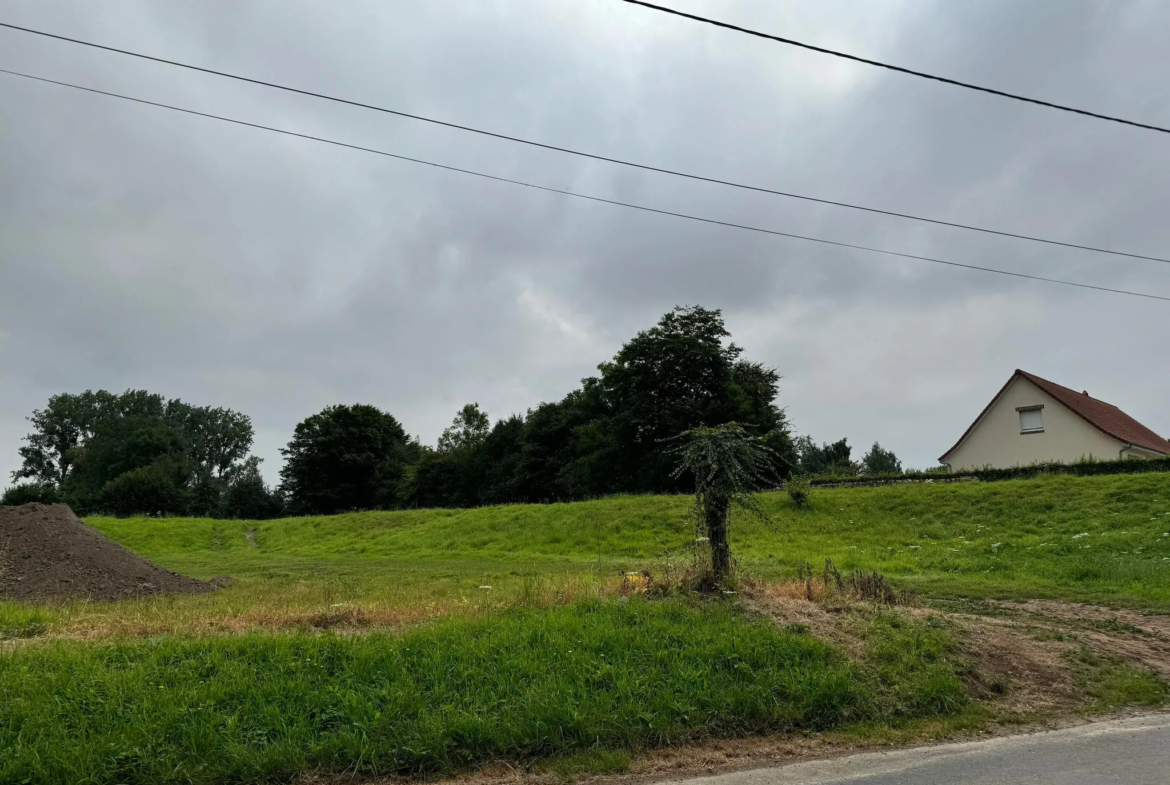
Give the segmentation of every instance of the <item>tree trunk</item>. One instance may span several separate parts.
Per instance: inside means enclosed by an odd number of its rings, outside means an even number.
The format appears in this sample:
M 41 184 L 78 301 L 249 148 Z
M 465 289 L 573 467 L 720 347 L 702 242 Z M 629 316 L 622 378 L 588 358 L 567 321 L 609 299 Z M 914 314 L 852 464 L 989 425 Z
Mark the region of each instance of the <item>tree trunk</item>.
M 704 513 L 711 551 L 713 579 L 717 585 L 721 585 L 731 576 L 731 557 L 728 536 L 728 519 L 730 507 L 730 500 L 726 498 L 715 498 L 707 497 L 704 501 Z

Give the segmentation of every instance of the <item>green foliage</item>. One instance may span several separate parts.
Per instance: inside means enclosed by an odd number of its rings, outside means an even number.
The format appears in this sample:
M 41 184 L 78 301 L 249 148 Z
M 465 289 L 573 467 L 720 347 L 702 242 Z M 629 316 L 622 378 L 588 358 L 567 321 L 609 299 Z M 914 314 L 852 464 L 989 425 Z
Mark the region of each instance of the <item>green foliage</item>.
M 29 443 L 19 449 L 23 465 L 13 473 L 13 479 L 31 478 L 40 483 L 60 488 L 70 477 L 76 458 L 76 450 L 85 443 L 103 414 L 112 408 L 117 397 L 105 391 L 87 391 L 79 395 L 65 394 L 52 396 L 44 410 L 35 410 L 28 419 L 34 431 L 24 438 Z
M 741 360 L 742 348 L 722 341 L 729 336 L 720 311 L 695 306 L 671 310 L 651 329 L 640 332 L 623 346 L 611 362 L 600 365 L 599 384 L 610 415 L 606 425 L 611 429 L 620 469 L 617 480 L 627 485 L 612 490 L 644 492 L 677 492 L 689 490 L 685 478 L 675 474 L 674 460 L 661 449 L 662 443 L 692 429 L 740 421 L 760 435 L 783 426 L 783 413 L 774 405 L 779 377 L 775 371 Z
M 175 399 L 167 403 L 167 419 L 175 424 L 183 434 L 187 445 L 187 454 L 201 472 L 220 479 L 225 479 L 242 469 L 247 460 L 254 436 L 252 425 L 249 417 L 229 409 L 191 406 Z
M 163 499 L 182 506 L 164 508 L 160 511 L 175 515 L 190 511 L 219 514 L 226 479 L 243 466 L 254 437 L 249 417 L 226 409 L 194 406 L 142 390 L 131 390 L 118 394 L 102 391 L 54 395 L 45 409 L 35 411 L 29 420 L 34 427 L 21 450 L 22 465 L 13 478 L 27 477 L 54 489 L 82 513 L 103 505 L 107 498 L 123 510 L 135 498 L 157 502 Z M 137 477 L 106 490 L 116 478 L 138 471 Z M 162 474 L 172 478 L 175 492 L 163 487 Z M 152 506 L 127 512 L 156 512 L 160 509 Z M 157 472 L 138 472 L 159 463 Z
M 417 449 L 408 439 L 402 427 L 393 416 L 369 405 L 331 406 L 299 423 L 288 446 L 281 451 L 287 461 L 281 471 L 282 488 L 292 510 L 304 514 L 328 514 L 350 509 L 367 509 L 396 506 L 398 498 L 398 487 L 403 478 L 405 467 Z
M 822 444 L 819 448 L 808 435 L 795 439 L 795 450 L 799 460 L 800 473 L 809 476 L 853 477 L 857 475 L 860 469 L 859 465 L 851 460 L 851 449 L 845 438 L 831 444 Z
M 228 517 L 225 507 L 225 499 L 227 491 L 227 482 L 220 478 L 205 474 L 196 476 L 187 489 L 186 498 L 187 508 L 185 514 L 197 517 Z
M 265 483 L 258 469 L 258 461 L 254 460 L 248 464 L 230 480 L 223 498 L 223 514 L 226 518 L 253 520 L 265 520 L 279 517 L 284 512 L 284 501 L 281 495 Z
M 478 403 L 472 403 L 464 406 L 456 416 L 451 426 L 444 430 L 438 441 L 438 451 L 443 452 L 453 452 L 463 450 L 472 450 L 482 444 L 487 438 L 490 428 L 489 416 L 480 409 Z
M 739 422 L 769 448 L 769 476 L 787 477 L 798 463 L 783 410 L 776 405 L 779 376 L 774 370 L 742 359 L 740 347 L 722 342 L 729 336 L 719 311 L 690 307 L 673 309 L 656 324 L 625 343 L 612 361 L 599 365 L 599 376 L 583 379 L 582 386 L 559 401 L 544 403 L 528 412 L 526 417 L 512 416 L 489 427 L 489 417 L 475 403 L 465 406 L 440 438 L 436 450 L 420 449 L 417 462 L 405 468 L 398 501 L 409 507 L 464 507 L 507 502 L 547 502 L 595 497 L 617 493 L 688 492 L 693 489 L 690 475 L 678 475 L 664 444 L 690 428 Z
M 876 440 L 869 451 L 863 458 L 861 464 L 861 470 L 864 475 L 875 476 L 892 476 L 902 474 L 902 466 L 901 462 L 892 451 L 884 450 Z
M 98 498 L 97 505 L 101 510 L 120 516 L 127 516 L 144 513 L 184 513 L 189 507 L 190 497 L 188 491 L 175 479 L 178 472 L 173 464 L 166 462 L 157 462 L 119 475 L 105 484 Z
M 73 474 L 64 491 L 72 498 L 77 499 L 84 510 L 101 503 L 100 497 L 108 483 L 127 473 L 143 469 L 157 463 L 168 464 L 164 471 L 179 488 L 185 487 L 195 470 L 187 458 L 187 446 L 182 432 L 174 425 L 165 420 L 144 416 L 128 416 L 100 420 L 80 454 Z M 161 508 L 140 508 L 137 512 L 154 512 Z M 181 513 L 183 509 L 167 509 L 168 512 Z
M 62 499 L 58 491 L 53 486 L 35 482 L 19 483 L 6 489 L 0 499 L 0 506 L 18 506 L 30 503 L 53 504 L 61 503 Z
M 998 469 L 988 468 L 951 472 L 945 466 L 919 471 L 908 471 L 901 474 L 871 475 L 855 478 L 835 476 L 815 477 L 810 480 L 814 484 L 855 485 L 862 486 L 892 481 L 905 482 L 921 481 L 926 482 L 941 480 L 950 481 L 975 479 L 986 482 L 1033 478 L 1046 475 L 1069 475 L 1085 477 L 1097 476 L 1170 472 L 1170 458 L 1132 459 L 1107 461 L 1087 460 L 1065 463 L 1053 462 L 1032 464 Z
M 695 491 L 695 515 L 700 524 L 699 530 L 707 537 L 711 552 L 712 576 L 716 584 L 722 585 L 731 573 L 731 558 L 728 527 L 731 506 L 736 504 L 761 519 L 766 518 L 755 496 L 755 491 L 770 479 L 766 476 L 775 467 L 770 454 L 760 439 L 751 436 L 737 423 L 733 422 L 713 427 L 702 426 L 684 432 L 680 437 L 681 444 L 673 450 L 680 458 L 675 474 L 690 474 Z
M 422 449 L 416 462 L 407 468 L 404 480 L 400 487 L 400 499 L 406 507 L 468 507 L 515 498 L 514 475 L 518 467 L 522 444 L 524 423 L 522 419 L 514 416 L 498 422 L 494 428 L 489 428 L 489 416 L 480 410 L 478 404 L 469 404 L 462 409 L 440 438 L 438 450 Z
M 785 482 L 784 489 L 787 494 L 796 507 L 802 509 L 809 506 L 811 497 L 811 485 L 805 476 L 791 478 Z
M 167 639 L 103 646 L 65 641 L 7 652 L 0 664 L 0 782 L 121 783 L 286 782 L 310 770 L 325 778 L 456 773 L 488 761 L 527 762 L 597 751 L 616 754 L 707 738 L 790 731 L 816 731 L 889 716 L 874 680 L 829 645 L 811 636 L 789 634 L 765 622 L 748 622 L 723 606 L 692 610 L 678 603 L 633 601 L 625 605 L 591 602 L 544 611 L 518 610 L 482 620 L 452 620 L 401 635 L 343 637 L 298 635 Z M 882 684 L 898 692 L 898 717 L 923 716 L 952 710 L 945 689 L 928 684 L 933 696 L 916 697 L 917 674 L 904 686 L 899 661 L 929 669 L 925 647 L 910 640 L 911 650 L 882 655 Z

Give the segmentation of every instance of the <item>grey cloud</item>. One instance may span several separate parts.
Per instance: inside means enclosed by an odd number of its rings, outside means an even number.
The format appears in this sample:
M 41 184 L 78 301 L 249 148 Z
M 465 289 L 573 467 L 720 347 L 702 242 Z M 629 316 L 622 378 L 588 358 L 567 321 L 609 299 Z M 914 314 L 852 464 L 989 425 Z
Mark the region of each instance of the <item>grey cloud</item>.
M 280 465 L 277 450 L 298 420 L 329 403 L 365 400 L 394 412 L 410 431 L 432 441 L 460 404 L 476 399 L 497 417 L 560 396 L 675 302 L 723 307 L 739 344 L 786 375 L 784 397 L 798 428 L 820 439 L 878 440 L 918 466 L 932 463 L 1017 365 L 1095 392 L 1165 433 L 1170 427 L 1161 405 L 1170 375 L 1158 361 L 1168 307 L 647 215 L 0 77 L 0 368 L 0 471 L 13 469 L 25 414 L 59 390 L 140 387 L 252 413 L 270 477 Z M 0 3 L 3 19 L 580 149 L 821 196 L 1141 252 L 1170 253 L 1166 213 L 1170 143 L 1156 135 L 938 86 L 655 15 L 609 0 L 562 4 L 523 0 L 280 5 L 33 2 Z M 0 65 L 574 191 L 785 230 L 1043 275 L 1170 294 L 1167 266 L 993 238 L 671 179 L 0 31 Z M 1043 3 L 720 3 L 680 0 L 679 7 L 961 78 L 1170 125 L 1170 107 L 1158 100 L 1168 67 L 1156 32 L 1170 23 L 1163 4 Z

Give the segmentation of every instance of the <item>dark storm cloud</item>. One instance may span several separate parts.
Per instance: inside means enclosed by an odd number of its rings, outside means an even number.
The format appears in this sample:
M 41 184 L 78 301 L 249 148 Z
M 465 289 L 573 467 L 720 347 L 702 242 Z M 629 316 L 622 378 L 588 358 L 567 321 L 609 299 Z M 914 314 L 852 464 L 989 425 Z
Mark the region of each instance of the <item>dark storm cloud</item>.
M 0 471 L 13 469 L 24 415 L 58 390 L 140 387 L 253 414 L 270 476 L 295 422 L 328 403 L 368 401 L 396 413 L 410 431 L 432 440 L 460 404 L 476 399 L 497 417 L 561 395 L 675 302 L 721 307 L 748 355 L 780 368 L 795 425 L 820 439 L 878 440 L 921 466 L 942 452 L 1013 369 L 1018 365 L 1114 401 L 1165 433 L 1170 427 L 1161 406 L 1170 375 L 1158 361 L 1168 306 L 752 234 L 595 204 L 0 76 Z M 317 4 L 0 3 L 1 19 L 557 144 L 781 189 L 1156 255 L 1170 250 L 1165 183 L 1170 182 L 1170 142 L 1160 136 L 864 68 L 603 0 Z M 6 32 L 0 32 L 0 65 L 573 191 L 784 230 L 1108 286 L 1170 293 L 1170 267 L 966 233 L 653 175 Z M 1170 10 L 1160 3 L 1044 2 L 1034 4 L 680 2 L 679 7 L 914 67 L 1155 123 L 1170 124 L 1170 106 L 1160 99 L 1169 67 L 1157 33 L 1170 23 Z

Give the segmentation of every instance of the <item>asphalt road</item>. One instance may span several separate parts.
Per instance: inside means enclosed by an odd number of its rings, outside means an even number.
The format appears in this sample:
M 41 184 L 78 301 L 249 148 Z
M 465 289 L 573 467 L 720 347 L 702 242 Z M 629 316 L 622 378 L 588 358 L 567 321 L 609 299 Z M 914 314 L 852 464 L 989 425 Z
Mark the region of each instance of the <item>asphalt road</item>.
M 988 740 L 878 753 L 866 753 L 842 758 L 679 781 L 678 785 L 811 785 L 834 783 L 853 785 L 1093 785 L 1170 785 L 1170 716 L 1155 716 L 1097 723 L 1069 729 Z

